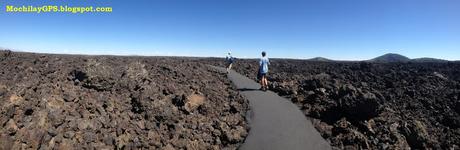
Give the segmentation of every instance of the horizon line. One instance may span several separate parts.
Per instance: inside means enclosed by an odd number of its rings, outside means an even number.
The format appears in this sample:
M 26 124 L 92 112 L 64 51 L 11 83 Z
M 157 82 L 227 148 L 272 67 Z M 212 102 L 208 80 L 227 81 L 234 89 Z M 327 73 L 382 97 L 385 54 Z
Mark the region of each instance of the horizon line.
M 8 51 L 8 50 L 13 52 L 42 54 L 61 55 L 72 55 L 93 56 L 111 56 L 132 57 L 185 57 L 194 58 L 192 57 L 199 58 L 225 58 L 225 56 L 212 56 L 192 55 L 185 55 L 167 54 L 153 55 L 131 54 L 127 54 L 105 53 L 107 54 L 101 53 L 96 53 L 92 54 L 86 53 L 61 52 L 42 52 L 38 51 L 22 50 L 15 49 L 2 47 L 0 45 L 0 51 Z M 282 59 L 303 60 L 309 60 L 319 58 L 323 58 L 327 60 L 325 61 L 344 61 L 342 62 L 351 61 L 368 61 L 381 56 L 388 54 L 395 54 L 407 57 L 411 60 L 423 58 L 430 58 L 437 59 L 454 62 L 455 61 L 460 61 L 460 60 L 454 60 L 439 58 L 427 57 L 423 57 L 411 58 L 401 54 L 393 52 L 389 52 L 374 57 L 362 60 L 337 59 L 333 59 L 321 56 L 317 56 L 309 58 L 305 58 L 283 57 L 270 57 L 268 58 L 275 59 Z M 235 58 L 244 59 L 257 59 L 260 57 L 254 58 L 256 57 L 237 57 Z

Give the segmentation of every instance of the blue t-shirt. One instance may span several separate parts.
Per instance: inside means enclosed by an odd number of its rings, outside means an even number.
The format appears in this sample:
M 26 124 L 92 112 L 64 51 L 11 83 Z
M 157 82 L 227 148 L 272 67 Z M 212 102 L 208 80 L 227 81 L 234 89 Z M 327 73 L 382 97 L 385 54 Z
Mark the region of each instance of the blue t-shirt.
M 269 60 L 267 57 L 262 57 L 259 62 L 259 66 L 260 70 L 258 70 L 262 73 L 267 73 L 268 71 L 268 65 L 270 65 Z

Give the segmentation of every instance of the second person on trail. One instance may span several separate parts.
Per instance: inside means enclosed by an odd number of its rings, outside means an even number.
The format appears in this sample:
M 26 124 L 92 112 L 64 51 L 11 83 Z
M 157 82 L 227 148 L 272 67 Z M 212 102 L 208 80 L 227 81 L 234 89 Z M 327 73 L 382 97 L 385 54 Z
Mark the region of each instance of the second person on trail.
M 260 81 L 261 86 L 261 90 L 266 91 L 268 87 L 267 75 L 268 71 L 268 67 L 270 64 L 268 57 L 266 57 L 266 52 L 263 51 L 262 53 L 262 57 L 259 62 L 258 78 Z
M 228 52 L 228 56 L 227 54 L 226 58 L 227 65 L 226 68 L 228 74 L 229 72 L 230 71 L 235 58 L 231 55 L 231 52 Z

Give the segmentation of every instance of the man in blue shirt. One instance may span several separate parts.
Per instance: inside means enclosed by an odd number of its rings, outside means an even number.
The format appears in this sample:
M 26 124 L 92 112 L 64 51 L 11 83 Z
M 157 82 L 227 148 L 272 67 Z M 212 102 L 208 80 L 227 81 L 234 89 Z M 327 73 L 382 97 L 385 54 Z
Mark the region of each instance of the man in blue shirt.
M 268 65 L 270 65 L 270 63 L 268 57 L 266 57 L 266 53 L 264 50 L 262 53 L 262 57 L 259 62 L 259 67 L 258 76 L 259 80 L 260 78 L 261 90 L 266 91 L 268 87 L 267 75 L 268 71 Z

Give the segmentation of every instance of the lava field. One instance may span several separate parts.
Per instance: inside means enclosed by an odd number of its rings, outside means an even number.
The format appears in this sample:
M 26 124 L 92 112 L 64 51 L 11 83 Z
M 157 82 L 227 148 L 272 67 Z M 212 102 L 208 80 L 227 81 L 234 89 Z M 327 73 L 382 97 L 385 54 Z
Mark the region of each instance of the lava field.
M 323 137 L 336 149 L 460 149 L 460 62 L 430 63 L 415 63 L 411 62 L 401 63 L 342 62 L 328 62 L 281 59 L 271 59 L 268 76 L 271 91 L 277 92 L 281 96 L 288 98 L 299 107 L 312 122 Z M 250 59 L 240 59 L 235 62 L 232 69 L 255 80 L 258 67 L 258 60 Z M 209 64 L 224 66 L 224 60 L 215 58 L 207 60 Z
M 245 119 L 248 103 L 237 91 L 223 73 L 218 72 L 194 58 L 162 57 L 134 57 L 61 55 L 21 53 L 0 50 L 0 149 L 237 149 L 247 136 L 249 128 Z

